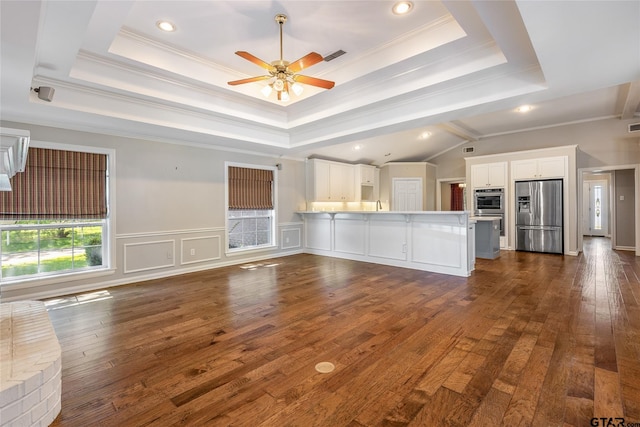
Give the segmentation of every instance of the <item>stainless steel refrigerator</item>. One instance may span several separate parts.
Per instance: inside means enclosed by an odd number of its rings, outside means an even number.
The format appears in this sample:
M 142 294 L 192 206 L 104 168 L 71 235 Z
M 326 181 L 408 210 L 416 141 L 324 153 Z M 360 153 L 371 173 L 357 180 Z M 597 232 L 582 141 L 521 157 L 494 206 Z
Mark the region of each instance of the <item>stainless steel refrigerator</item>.
M 515 182 L 516 210 L 516 250 L 563 254 L 563 182 L 561 178 L 553 180 L 519 181 Z

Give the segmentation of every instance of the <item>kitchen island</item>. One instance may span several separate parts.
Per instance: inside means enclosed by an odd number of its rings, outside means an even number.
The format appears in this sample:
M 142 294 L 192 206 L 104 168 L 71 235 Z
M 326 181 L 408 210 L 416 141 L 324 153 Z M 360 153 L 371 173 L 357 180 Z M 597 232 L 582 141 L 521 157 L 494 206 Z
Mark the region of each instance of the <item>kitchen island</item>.
M 470 219 L 469 212 L 457 211 L 412 211 L 408 212 L 390 211 L 299 211 L 304 220 L 304 252 L 314 254 L 415 269 L 464 277 L 468 277 L 475 267 L 475 221 Z

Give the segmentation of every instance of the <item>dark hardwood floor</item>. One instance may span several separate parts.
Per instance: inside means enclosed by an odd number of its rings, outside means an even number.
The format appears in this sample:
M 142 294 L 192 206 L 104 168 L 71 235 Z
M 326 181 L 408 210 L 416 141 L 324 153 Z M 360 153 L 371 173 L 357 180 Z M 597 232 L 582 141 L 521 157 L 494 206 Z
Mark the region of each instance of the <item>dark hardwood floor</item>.
M 640 260 L 630 252 L 611 251 L 607 238 L 589 238 L 580 257 L 504 251 L 497 260 L 478 260 L 477 269 L 469 279 L 310 255 L 299 255 L 266 261 L 254 268 L 235 266 L 46 301 L 63 350 L 62 411 L 53 426 L 141 426 L 200 425 L 223 426 L 495 426 L 590 426 L 592 418 L 624 418 L 626 423 L 640 423 Z M 337 367 L 330 373 L 317 373 L 314 366 L 326 360 Z

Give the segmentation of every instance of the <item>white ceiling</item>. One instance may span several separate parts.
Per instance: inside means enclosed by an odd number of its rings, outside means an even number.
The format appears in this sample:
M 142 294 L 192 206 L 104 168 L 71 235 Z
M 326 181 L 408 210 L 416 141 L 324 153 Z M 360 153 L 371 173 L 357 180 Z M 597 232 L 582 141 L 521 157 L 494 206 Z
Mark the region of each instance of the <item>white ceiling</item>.
M 425 161 L 464 142 L 528 129 L 609 117 L 631 118 L 640 115 L 640 1 L 414 1 L 413 13 L 399 17 L 390 12 L 394 1 L 107 1 L 1 1 L 1 119 L 178 143 L 220 147 L 290 157 L 321 157 L 380 165 L 387 161 Z M 233 53 L 242 49 L 268 62 L 279 59 L 279 29 L 273 17 L 280 12 L 288 16 L 283 35 L 284 60 L 293 61 L 313 51 L 325 56 L 341 49 L 348 53 L 330 62 L 323 62 L 303 70 L 303 74 L 336 82 L 334 89 L 325 90 L 306 85 L 303 95 L 285 103 L 260 95 L 265 81 L 230 87 L 226 82 L 266 74 L 263 69 Z M 56 91 L 52 102 L 41 101 L 29 87 L 52 86 Z M 157 20 L 171 20 L 178 30 L 165 34 L 156 28 Z M 520 104 L 531 104 L 534 110 L 524 115 L 513 111 Z M 426 139 L 419 139 L 424 132 L 432 134 Z

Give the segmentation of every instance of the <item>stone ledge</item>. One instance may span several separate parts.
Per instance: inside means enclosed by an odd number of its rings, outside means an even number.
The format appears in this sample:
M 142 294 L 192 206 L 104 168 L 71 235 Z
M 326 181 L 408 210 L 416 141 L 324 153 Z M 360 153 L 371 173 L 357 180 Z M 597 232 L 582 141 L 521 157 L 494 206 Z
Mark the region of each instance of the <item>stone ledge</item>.
M 48 426 L 54 421 L 61 409 L 61 349 L 43 302 L 37 301 L 19 301 L 0 304 L 0 417 L 3 426 Z

